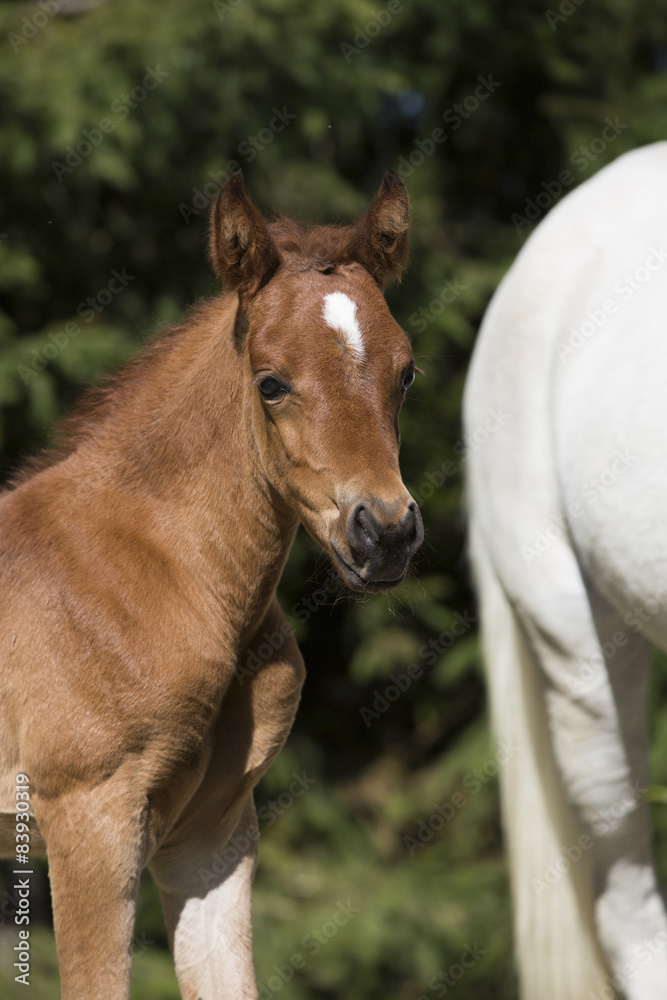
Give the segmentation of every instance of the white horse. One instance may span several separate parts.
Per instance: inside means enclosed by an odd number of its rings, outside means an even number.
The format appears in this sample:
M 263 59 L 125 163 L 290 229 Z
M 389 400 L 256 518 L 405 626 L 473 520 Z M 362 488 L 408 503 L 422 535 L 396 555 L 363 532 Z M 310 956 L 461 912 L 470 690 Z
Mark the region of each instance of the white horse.
M 519 744 L 500 776 L 505 827 L 510 861 L 521 994 L 527 1000 L 603 1000 L 623 994 L 630 1000 L 664 1000 L 667 996 L 667 920 L 652 861 L 650 815 L 641 793 L 648 781 L 647 697 L 654 644 L 667 649 L 667 142 L 627 153 L 569 195 L 541 222 L 503 281 L 486 314 L 469 373 L 464 408 L 465 435 L 471 442 L 468 476 L 471 552 L 479 594 L 495 734 Z M 494 432 L 488 432 L 490 411 L 495 412 Z

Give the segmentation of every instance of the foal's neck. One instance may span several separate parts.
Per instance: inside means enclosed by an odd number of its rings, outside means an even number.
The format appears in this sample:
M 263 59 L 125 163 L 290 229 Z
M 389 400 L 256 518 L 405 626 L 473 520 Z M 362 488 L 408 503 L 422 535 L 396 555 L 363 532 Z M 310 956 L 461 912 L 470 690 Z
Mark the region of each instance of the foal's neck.
M 150 510 L 169 550 L 217 599 L 225 619 L 241 640 L 257 625 L 277 585 L 299 521 L 280 500 L 259 466 L 250 421 L 250 394 L 253 390 L 245 370 L 243 352 L 234 344 L 233 327 L 237 302 L 232 295 L 205 304 L 191 321 L 173 335 L 169 346 L 156 352 L 154 365 L 128 392 L 122 406 L 97 436 L 95 446 L 99 461 L 112 465 L 116 487 Z

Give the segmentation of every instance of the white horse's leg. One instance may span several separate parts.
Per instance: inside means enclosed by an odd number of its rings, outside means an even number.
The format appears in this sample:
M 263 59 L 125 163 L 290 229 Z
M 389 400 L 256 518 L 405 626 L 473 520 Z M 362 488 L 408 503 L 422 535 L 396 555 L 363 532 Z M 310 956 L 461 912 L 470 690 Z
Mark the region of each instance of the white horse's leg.
M 587 605 L 573 606 L 565 598 L 559 608 L 569 627 L 554 633 L 549 621 L 564 595 L 555 594 L 551 613 L 543 617 L 524 611 L 523 622 L 546 680 L 545 700 L 556 757 L 568 799 L 574 804 L 589 840 L 593 866 L 596 920 L 599 936 L 612 972 L 611 983 L 622 990 L 630 1000 L 656 1000 L 667 995 L 667 922 L 653 867 L 649 808 L 643 803 L 641 790 L 648 784 L 648 738 L 647 699 L 652 659 L 652 647 L 640 636 L 633 634 L 608 604 L 589 587 Z
M 511 599 L 495 570 L 483 534 L 473 519 L 471 541 L 480 599 L 494 726 L 498 739 L 514 740 L 518 747 L 501 772 L 504 817 L 511 863 L 520 977 L 524 1000 L 610 1000 L 617 984 L 630 1000 L 660 1000 L 667 995 L 667 923 L 652 864 L 649 810 L 640 793 L 647 783 L 648 751 L 646 705 L 652 655 L 651 645 L 631 628 L 593 590 L 587 588 L 564 538 L 535 566 L 514 577 Z M 594 923 L 609 969 L 606 981 L 595 955 Z
M 502 816 L 512 887 L 515 948 L 522 1000 L 595 1000 L 606 983 L 608 974 L 596 932 L 592 854 L 581 847 L 584 830 L 565 794 L 550 735 L 545 700 L 544 681 L 539 658 L 518 616 L 516 603 L 510 596 L 490 554 L 488 540 L 500 535 L 482 531 L 475 515 L 470 523 L 470 550 L 478 595 L 493 732 L 500 744 L 513 750 L 502 763 L 500 774 Z
M 626 976 L 628 982 L 624 989 L 630 998 L 667 996 L 667 918 L 653 863 L 650 810 L 641 793 L 649 783 L 648 696 L 654 649 L 647 640 L 636 634 L 613 612 L 605 601 L 593 592 L 590 596 L 592 612 L 604 655 L 604 663 L 630 772 L 626 788 L 618 788 L 618 779 L 607 776 L 608 795 L 612 792 L 617 800 L 611 809 L 606 805 L 590 818 L 596 845 L 595 851 L 601 882 L 597 913 L 600 935 L 618 973 Z M 622 972 L 630 964 L 637 969 L 631 977 Z
M 251 796 L 231 837 L 217 838 L 215 822 L 207 824 L 204 817 L 190 829 L 188 838 L 160 850 L 149 866 L 160 889 L 182 1000 L 257 1000 L 252 953 L 251 891 L 257 856 L 257 819 Z

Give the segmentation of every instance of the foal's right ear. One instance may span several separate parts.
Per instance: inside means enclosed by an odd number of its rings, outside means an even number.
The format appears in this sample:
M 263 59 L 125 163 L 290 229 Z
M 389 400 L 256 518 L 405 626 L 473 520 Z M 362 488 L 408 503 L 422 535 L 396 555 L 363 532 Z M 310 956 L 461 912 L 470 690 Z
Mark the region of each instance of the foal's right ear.
M 280 263 L 280 256 L 263 217 L 244 192 L 242 173 L 238 172 L 231 175 L 220 189 L 211 213 L 210 256 L 216 273 L 227 289 L 238 291 L 240 297 L 251 297 L 274 275 Z

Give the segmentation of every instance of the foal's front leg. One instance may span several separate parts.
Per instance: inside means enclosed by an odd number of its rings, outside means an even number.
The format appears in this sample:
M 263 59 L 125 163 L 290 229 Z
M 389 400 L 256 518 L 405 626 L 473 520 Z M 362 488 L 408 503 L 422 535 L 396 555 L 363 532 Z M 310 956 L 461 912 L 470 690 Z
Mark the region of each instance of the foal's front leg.
M 77 789 L 53 799 L 42 800 L 35 795 L 34 805 L 41 832 L 46 839 L 62 1000 L 128 1000 L 130 985 L 130 968 L 135 914 L 140 872 L 143 865 L 145 809 L 125 781 L 113 775 L 103 785 L 90 789 Z
M 160 889 L 182 1000 L 257 1000 L 252 951 L 252 927 L 251 894 L 257 854 L 257 820 L 251 794 L 243 807 L 238 823 L 230 836 L 222 835 L 213 817 L 199 816 L 187 840 L 166 847 L 155 856 L 150 867 Z
M 256 1000 L 257 992 L 252 957 L 251 888 L 256 863 L 258 830 L 251 790 L 282 747 L 292 724 L 304 677 L 303 660 L 283 613 L 274 599 L 224 698 L 212 730 L 212 749 L 203 780 L 169 835 L 149 864 L 161 894 L 183 1000 Z

